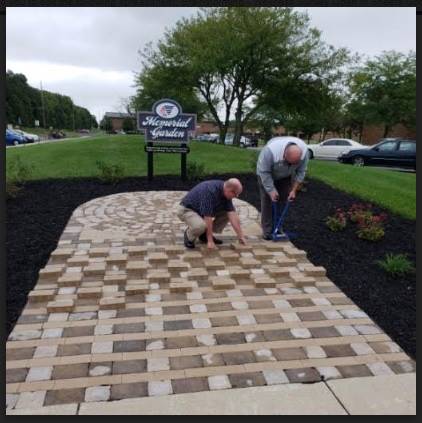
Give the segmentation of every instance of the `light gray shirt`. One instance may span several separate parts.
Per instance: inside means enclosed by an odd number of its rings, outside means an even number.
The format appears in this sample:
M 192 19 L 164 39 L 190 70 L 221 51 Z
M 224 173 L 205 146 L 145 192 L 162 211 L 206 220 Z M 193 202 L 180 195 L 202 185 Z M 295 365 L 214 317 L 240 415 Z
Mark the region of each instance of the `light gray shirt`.
M 265 190 L 269 193 L 275 190 L 274 181 L 291 176 L 298 182 L 303 182 L 305 177 L 309 158 L 308 155 L 308 149 L 305 143 L 299 138 L 287 136 L 272 138 L 261 151 L 258 158 L 256 172 L 259 177 L 260 177 Z M 285 148 L 290 144 L 296 144 L 302 151 L 301 159 L 298 163 L 293 165 L 284 160 L 284 154 Z

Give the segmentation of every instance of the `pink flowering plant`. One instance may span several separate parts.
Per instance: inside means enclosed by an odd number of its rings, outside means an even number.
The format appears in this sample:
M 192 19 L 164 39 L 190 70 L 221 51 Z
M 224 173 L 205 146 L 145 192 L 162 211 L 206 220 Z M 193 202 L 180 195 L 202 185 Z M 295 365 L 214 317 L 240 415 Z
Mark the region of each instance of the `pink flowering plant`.
M 370 241 L 377 241 L 384 237 L 385 233 L 384 227 L 384 223 L 387 219 L 387 215 L 383 213 L 375 215 L 370 204 L 363 204 L 355 203 L 346 211 L 340 208 L 336 209 L 334 214 L 326 218 L 326 224 L 331 231 L 337 232 L 345 229 L 348 219 L 357 225 L 357 231 L 356 233 L 359 238 Z
M 341 208 L 337 208 L 333 216 L 328 216 L 326 219 L 326 224 L 331 231 L 336 232 L 340 231 L 345 229 L 347 222 L 347 218 L 346 214 Z
M 356 223 L 362 219 L 369 218 L 373 215 L 372 208 L 373 207 L 369 204 L 354 203 L 349 209 L 347 213 L 347 214 L 349 218 L 352 222 Z
M 378 215 L 361 216 L 357 221 L 358 228 L 357 235 L 359 238 L 371 241 L 377 241 L 384 237 L 385 232 L 384 227 L 384 223 L 387 217 L 386 214 L 382 214 Z

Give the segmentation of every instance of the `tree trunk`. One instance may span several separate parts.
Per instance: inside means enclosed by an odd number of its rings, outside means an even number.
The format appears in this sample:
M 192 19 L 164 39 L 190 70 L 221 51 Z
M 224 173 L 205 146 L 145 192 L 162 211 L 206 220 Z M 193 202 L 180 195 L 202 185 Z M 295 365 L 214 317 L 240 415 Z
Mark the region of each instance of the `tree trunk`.
M 387 138 L 388 134 L 390 130 L 390 125 L 386 124 L 384 128 L 384 133 L 383 138 Z
M 271 140 L 272 136 L 272 125 L 270 124 L 264 124 L 263 130 L 264 134 L 264 140 L 266 144 L 270 138 Z
M 235 128 L 234 132 L 233 145 L 235 146 L 239 146 L 240 144 L 240 140 L 242 133 L 243 126 L 242 123 L 242 103 L 238 103 L 238 106 L 236 110 L 235 117 Z

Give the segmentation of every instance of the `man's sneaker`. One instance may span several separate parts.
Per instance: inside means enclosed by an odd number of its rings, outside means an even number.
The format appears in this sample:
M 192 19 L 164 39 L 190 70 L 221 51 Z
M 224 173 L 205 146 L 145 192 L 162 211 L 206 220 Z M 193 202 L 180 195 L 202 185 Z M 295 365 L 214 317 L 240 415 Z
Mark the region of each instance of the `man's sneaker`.
M 271 240 L 273 239 L 271 234 L 265 234 L 261 237 L 265 240 Z
M 201 242 L 202 243 L 207 244 L 208 240 L 207 239 L 206 233 L 202 233 L 198 238 Z M 216 245 L 220 245 L 223 244 L 223 241 L 214 237 L 213 236 L 213 240 Z
M 190 248 L 191 249 L 195 248 L 195 244 L 194 242 L 189 240 L 187 236 L 187 228 L 184 233 L 184 244 L 186 248 Z

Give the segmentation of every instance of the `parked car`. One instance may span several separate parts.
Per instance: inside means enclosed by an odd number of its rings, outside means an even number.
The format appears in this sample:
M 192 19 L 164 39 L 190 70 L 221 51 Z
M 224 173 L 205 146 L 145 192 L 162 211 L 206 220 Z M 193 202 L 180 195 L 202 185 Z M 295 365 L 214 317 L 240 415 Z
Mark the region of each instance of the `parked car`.
M 54 130 L 50 132 L 48 136 L 49 139 L 61 139 L 66 137 L 66 134 L 62 131 L 60 131 Z
M 361 144 L 355 141 L 350 139 L 340 138 L 332 138 L 324 141 L 318 144 L 312 144 L 308 146 L 309 156 L 310 159 L 317 158 L 336 159 L 342 154 L 355 149 L 363 149 L 368 147 Z
M 10 129 L 6 129 L 6 145 L 14 145 L 25 144 L 25 137 L 15 131 Z
M 196 135 L 195 140 L 200 141 L 208 141 L 208 134 L 201 134 L 197 136 Z
M 341 163 L 350 163 L 356 166 L 373 165 L 388 166 L 409 167 L 416 170 L 416 141 L 408 139 L 383 139 L 371 148 L 354 150 L 341 155 L 338 159 Z
M 208 137 L 209 137 L 209 142 L 214 143 L 218 142 L 219 138 L 219 134 L 215 133 L 210 133 Z
M 80 129 L 79 132 L 81 134 L 89 134 L 90 132 L 90 130 L 88 129 Z
M 28 133 L 18 129 L 15 129 L 13 130 L 23 136 L 28 143 L 38 142 L 40 139 L 39 135 Z
M 250 139 L 244 136 L 241 136 L 240 141 L 240 147 L 245 148 L 253 145 Z M 228 145 L 233 145 L 234 134 L 226 134 L 225 140 L 225 144 Z
M 195 140 L 202 141 L 216 143 L 220 135 L 213 133 L 210 134 L 201 134 L 194 138 L 197 139 Z

